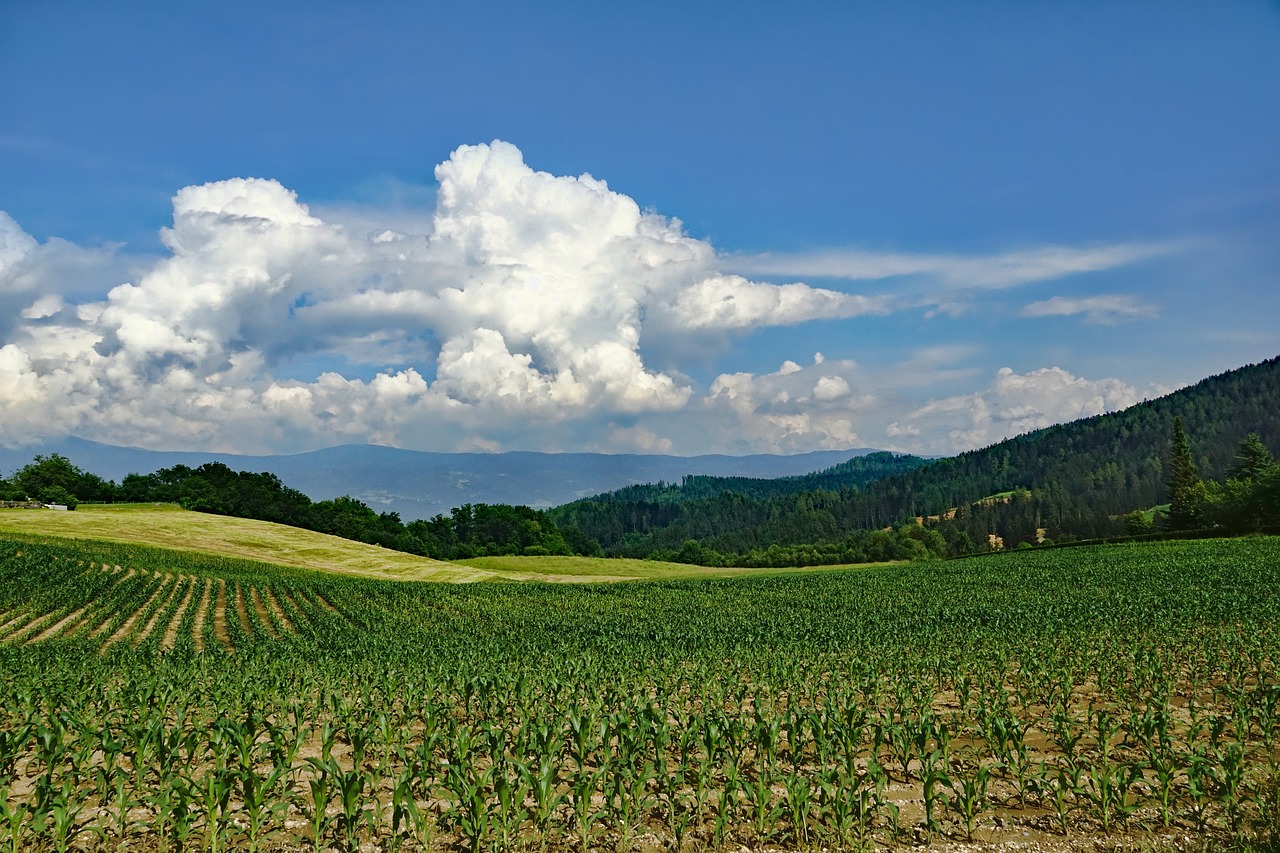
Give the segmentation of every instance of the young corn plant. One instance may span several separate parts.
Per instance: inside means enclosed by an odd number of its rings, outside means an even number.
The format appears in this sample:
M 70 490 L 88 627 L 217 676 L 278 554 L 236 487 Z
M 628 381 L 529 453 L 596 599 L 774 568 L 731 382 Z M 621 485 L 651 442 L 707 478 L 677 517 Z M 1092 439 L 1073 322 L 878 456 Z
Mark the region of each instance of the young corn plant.
M 1079 749 L 1085 735 L 1085 728 L 1076 717 L 1067 710 L 1055 709 L 1051 717 L 1052 733 L 1053 741 L 1058 750 L 1069 764 L 1075 764 L 1079 759 Z
M 308 819 L 311 840 L 314 851 L 320 851 L 336 820 L 328 814 L 329 806 L 337 793 L 337 780 L 341 770 L 330 754 L 320 758 L 308 757 L 305 762 L 312 768 L 305 797 L 300 797 L 299 806 Z
M 206 770 L 200 775 L 191 779 L 190 784 L 195 793 L 195 800 L 204 828 L 205 848 L 213 853 L 225 849 L 226 836 L 229 824 L 229 802 L 235 787 L 236 777 L 232 770 L 214 767 Z
M 736 761 L 731 759 L 724 765 L 722 782 L 717 800 L 713 834 L 715 847 L 723 847 L 729 827 L 736 824 L 739 807 L 738 801 L 741 778 L 741 772 Z
M 1179 800 L 1177 781 L 1182 769 L 1181 761 L 1173 749 L 1170 740 L 1147 740 L 1146 764 L 1154 776 L 1154 789 L 1157 807 L 1162 826 L 1169 827 L 1172 823 Z
M 1207 831 L 1210 811 L 1216 801 L 1213 785 L 1213 774 L 1209 766 L 1210 760 L 1205 751 L 1205 747 L 1201 745 L 1196 747 L 1185 756 L 1185 770 L 1187 778 L 1188 810 L 1192 818 L 1197 832 L 1203 833 Z
M 764 844 L 776 835 L 778 823 L 784 813 L 784 803 L 776 801 L 773 786 L 779 778 L 766 766 L 757 765 L 753 774 L 743 774 L 740 783 L 744 797 L 744 808 L 746 816 L 751 825 L 755 840 L 759 844 Z
M 556 811 L 566 800 L 567 794 L 560 790 L 561 782 L 558 763 L 550 755 L 544 754 L 538 757 L 536 767 L 531 763 L 521 764 L 519 768 L 534 805 L 531 818 L 538 836 L 545 841 L 550 830 L 551 821 Z
M 257 852 L 270 826 L 276 822 L 288 799 L 282 795 L 281 784 L 291 770 L 288 766 L 276 766 L 265 775 L 259 775 L 252 767 L 240 768 L 237 773 L 241 798 L 241 811 L 245 820 L 244 847 L 250 853 Z
M 1255 833 L 1259 843 L 1265 850 L 1280 850 L 1280 772 L 1272 769 L 1265 778 L 1259 781 L 1254 790 L 1254 801 L 1257 811 Z
M 153 824 L 161 853 L 168 853 L 170 849 L 185 850 L 188 840 L 194 836 L 197 815 L 188 781 L 177 773 L 164 777 L 157 788 L 146 800 L 155 818 Z
M 1053 811 L 1054 816 L 1063 835 L 1069 835 L 1071 830 L 1071 816 L 1080 806 L 1085 796 L 1084 768 L 1078 764 L 1066 762 L 1050 771 L 1046 763 L 1041 762 L 1041 789 L 1048 792 L 1049 804 Z
M 133 810 L 145 803 L 134 792 L 125 773 L 116 768 L 109 768 L 105 765 L 96 769 L 99 782 L 99 803 L 101 808 L 110 814 L 115 837 L 121 844 L 130 837 L 139 823 L 132 816 Z
M 507 851 L 512 849 L 518 842 L 522 828 L 527 818 L 527 814 L 524 803 L 529 792 L 529 788 L 518 768 L 504 765 L 494 768 L 493 790 L 496 801 L 495 815 L 498 834 L 495 846 L 498 851 Z
M 988 796 L 988 789 L 992 773 L 1002 765 L 992 762 L 982 762 L 980 756 L 971 769 L 963 770 L 954 769 L 946 782 L 951 793 L 948 804 L 958 814 L 965 829 L 966 840 L 972 841 L 974 829 L 979 815 L 990 803 Z
M 0 785 L 0 843 L 11 853 L 16 853 L 28 849 L 33 834 L 32 813 L 29 805 L 24 802 L 18 802 L 8 785 Z
M 1006 706 L 1002 710 L 988 714 L 982 722 L 986 742 L 1002 768 L 1008 771 L 1017 792 L 1019 806 L 1025 808 L 1035 766 L 1030 757 L 1026 738 L 1032 721 L 1023 719 Z
M 818 792 L 818 806 L 820 813 L 828 818 L 837 844 L 846 847 L 854 837 L 855 822 L 859 813 L 859 797 L 863 793 L 862 780 L 855 776 L 849 776 L 843 767 L 830 767 L 820 771 L 817 778 Z
M 1123 826 L 1127 826 L 1129 818 L 1138 806 L 1137 802 L 1130 799 L 1130 791 L 1134 784 L 1142 778 L 1142 766 L 1138 764 L 1128 765 L 1100 757 L 1089 769 L 1086 777 L 1085 795 L 1101 825 L 1104 832 L 1110 832 L 1117 818 Z
M 434 749 L 440 738 L 439 732 L 429 731 L 424 736 L 424 740 L 411 750 L 398 746 L 397 751 L 400 761 L 400 770 L 393 780 L 392 795 L 392 830 L 393 846 L 398 847 L 403 832 L 402 827 L 407 827 L 415 843 L 425 850 L 429 849 L 434 831 L 435 823 L 430 804 L 438 770 Z
M 45 808 L 46 822 L 43 834 L 47 837 L 55 853 L 66 853 L 80 835 L 96 835 L 101 839 L 103 835 L 101 828 L 88 823 L 80 823 L 80 816 L 88 804 L 70 779 L 65 779 L 54 788 Z
M 867 764 L 864 784 L 859 787 L 854 803 L 855 807 L 855 837 L 858 844 L 864 846 L 868 844 L 871 833 L 883 808 L 888 819 L 891 842 L 899 835 L 899 807 L 887 798 L 886 792 L 889 782 L 889 777 L 876 761 L 872 760 Z
M 951 784 L 942 755 L 940 750 L 934 750 L 922 756 L 921 766 L 919 774 L 922 785 L 922 792 L 925 815 L 922 829 L 927 840 L 943 830 L 938 816 L 940 806 L 944 812 L 950 803 L 946 793 Z
M 791 770 L 783 779 L 785 790 L 785 814 L 790 822 L 792 830 L 792 840 L 797 847 L 806 847 L 810 839 L 810 819 L 815 804 L 812 782 L 807 773 Z
M 606 808 L 620 834 L 619 848 L 627 848 L 641 817 L 654 802 L 649 788 L 657 773 L 651 761 L 637 766 L 613 767 L 607 777 Z M 721 820 L 718 812 L 717 821 Z
M 1243 746 L 1238 743 L 1232 743 L 1222 747 L 1211 747 L 1212 758 L 1207 767 L 1208 777 L 1219 805 L 1227 818 L 1229 831 L 1234 835 L 1239 833 L 1245 768 L 1245 755 Z
M 677 821 L 683 810 L 683 797 L 686 787 L 681 763 L 677 761 L 674 767 L 667 759 L 665 753 L 657 751 L 655 762 L 655 803 L 667 826 L 667 830 L 673 838 L 677 838 Z
M 416 797 L 413 768 L 405 767 L 394 781 L 392 791 L 392 816 L 391 836 L 388 846 L 391 851 L 398 851 L 406 835 L 424 849 L 429 849 L 430 841 L 429 811 L 420 806 Z
M 489 788 L 493 780 L 494 768 L 489 767 L 482 770 L 478 766 L 455 755 L 451 760 L 443 783 L 454 799 L 453 806 L 445 813 L 448 821 L 461 832 L 471 853 L 478 853 L 488 841 L 494 810 L 489 797 Z
M 589 850 L 595 834 L 595 825 L 603 815 L 603 810 L 594 810 L 593 805 L 593 798 L 606 772 L 605 768 L 593 769 L 580 767 L 571 774 L 568 797 L 574 819 L 574 827 L 582 853 Z
M 372 822 L 377 813 L 376 800 L 373 808 L 368 808 L 366 798 L 373 793 L 369 774 L 358 764 L 350 770 L 344 770 L 339 766 L 334 776 L 337 788 L 340 810 L 337 816 L 337 827 L 340 839 L 346 851 L 354 851 L 359 849 L 359 835 L 362 827 L 367 826 L 372 830 Z

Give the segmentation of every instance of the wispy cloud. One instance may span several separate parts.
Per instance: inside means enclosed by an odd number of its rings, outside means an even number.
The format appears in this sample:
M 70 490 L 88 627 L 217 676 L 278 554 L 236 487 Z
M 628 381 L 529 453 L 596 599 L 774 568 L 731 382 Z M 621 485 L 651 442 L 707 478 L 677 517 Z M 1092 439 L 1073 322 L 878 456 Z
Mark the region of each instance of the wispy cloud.
M 1103 271 L 1174 253 L 1184 248 L 1180 243 L 1129 243 L 1084 247 L 1047 246 L 983 255 L 874 252 L 854 249 L 840 249 L 795 253 L 771 253 L 726 256 L 721 260 L 724 267 L 741 274 L 818 278 L 835 278 L 864 281 L 911 276 L 924 276 L 954 288 L 1004 288 L 1041 281 L 1055 280 L 1082 273 Z
M 1059 296 L 1029 304 L 1020 312 L 1023 316 L 1038 317 L 1084 315 L 1087 322 L 1110 325 L 1122 321 L 1157 316 L 1158 307 L 1131 295 L 1112 294 L 1075 298 Z

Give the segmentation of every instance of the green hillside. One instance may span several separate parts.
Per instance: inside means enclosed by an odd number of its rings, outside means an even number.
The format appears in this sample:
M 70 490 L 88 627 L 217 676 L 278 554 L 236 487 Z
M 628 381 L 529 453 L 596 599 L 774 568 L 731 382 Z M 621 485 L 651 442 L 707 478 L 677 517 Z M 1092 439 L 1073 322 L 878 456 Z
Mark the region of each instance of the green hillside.
M 143 545 L 221 557 L 257 561 L 280 566 L 383 579 L 453 581 L 497 579 L 494 573 L 394 551 L 337 537 L 275 523 L 188 511 L 172 505 L 82 505 L 73 512 L 27 509 L 0 509 L 0 535 L 11 534 Z
M 729 493 L 755 498 L 765 498 L 820 490 L 835 491 L 864 488 L 876 480 L 910 471 L 927 464 L 929 460 L 918 456 L 882 451 L 877 451 L 857 456 L 820 471 L 801 475 L 776 478 L 760 478 L 690 475 L 683 477 L 680 483 L 640 484 L 626 487 L 596 496 L 589 500 L 668 504 L 690 502 Z
M 1215 376 L 1173 394 L 1117 412 L 1031 432 L 982 449 L 939 460 L 867 484 L 863 489 L 812 491 L 764 497 L 734 491 L 678 502 L 651 499 L 642 490 L 614 493 L 565 505 L 549 513 L 561 527 L 579 529 L 607 553 L 630 556 L 677 555 L 691 539 L 705 551 L 766 561 L 768 548 L 818 547 L 811 553 L 822 559 L 848 559 L 851 553 L 867 554 L 867 534 L 920 517 L 959 515 L 939 528 L 950 551 L 985 547 L 988 533 L 998 533 L 1007 548 L 1045 536 L 1054 540 L 1122 534 L 1124 514 L 1168 502 L 1166 466 L 1174 417 L 1183 419 L 1201 477 L 1221 480 L 1246 435 L 1255 432 L 1272 451 L 1280 449 L 1280 357 Z M 1030 497 L 978 503 L 984 497 L 1014 490 L 1030 490 Z
M 172 505 L 82 505 L 74 512 L 22 509 L 0 509 L 0 535 L 15 535 L 48 543 L 64 540 L 70 548 L 73 540 L 92 540 L 99 549 L 106 543 L 164 549 L 182 555 L 196 554 L 218 559 L 245 560 L 271 567 L 282 567 L 373 579 L 456 583 L 480 581 L 537 581 L 558 583 L 693 579 L 759 574 L 757 570 L 714 568 L 652 560 L 605 559 L 579 556 L 504 556 L 480 557 L 454 562 L 439 561 L 281 524 L 184 510 Z M 178 559 L 155 551 L 149 559 Z M 823 566 L 820 571 L 840 567 Z

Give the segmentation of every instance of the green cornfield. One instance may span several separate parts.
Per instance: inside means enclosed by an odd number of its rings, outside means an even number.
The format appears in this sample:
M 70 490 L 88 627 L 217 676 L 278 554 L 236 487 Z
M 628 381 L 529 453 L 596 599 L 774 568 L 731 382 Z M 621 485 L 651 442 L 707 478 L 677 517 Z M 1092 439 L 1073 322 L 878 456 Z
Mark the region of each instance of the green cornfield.
M 1245 539 L 1075 548 L 789 576 L 585 585 L 486 583 L 455 585 L 363 580 L 146 548 L 87 542 L 0 540 L 0 850 L 553 850 L 862 849 L 967 841 L 1196 837 L 1280 844 L 1280 538 Z

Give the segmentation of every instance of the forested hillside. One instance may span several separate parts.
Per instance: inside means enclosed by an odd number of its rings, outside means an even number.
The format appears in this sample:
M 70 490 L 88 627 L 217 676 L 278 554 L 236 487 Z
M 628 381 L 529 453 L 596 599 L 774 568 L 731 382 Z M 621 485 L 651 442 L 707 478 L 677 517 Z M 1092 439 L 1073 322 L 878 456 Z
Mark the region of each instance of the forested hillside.
M 927 464 L 929 460 L 918 456 L 881 451 L 858 456 L 823 470 L 807 474 L 775 478 L 759 478 L 700 475 L 686 475 L 679 484 L 665 482 L 627 486 L 591 499 L 596 500 L 667 504 L 684 503 L 730 493 L 755 498 L 766 498 L 821 490 L 834 491 L 852 488 L 863 488 L 873 481 L 913 470 Z
M 864 489 L 846 488 L 770 496 L 726 492 L 680 502 L 655 499 L 641 490 L 628 490 L 568 504 L 550 513 L 559 525 L 576 527 L 610 553 L 618 555 L 680 557 L 680 550 L 756 556 L 784 560 L 779 551 L 800 546 L 800 556 L 864 541 L 868 533 L 918 518 L 938 517 L 931 530 L 944 538 L 951 553 L 983 549 L 991 533 L 1000 536 L 1005 547 L 1045 539 L 1062 540 L 1124 533 L 1126 514 L 1167 502 L 1168 460 L 1174 417 L 1182 418 L 1200 477 L 1222 480 L 1246 435 L 1255 433 L 1267 449 L 1280 447 L 1280 357 L 1208 378 L 1173 394 L 1114 413 L 1047 428 L 872 482 Z

